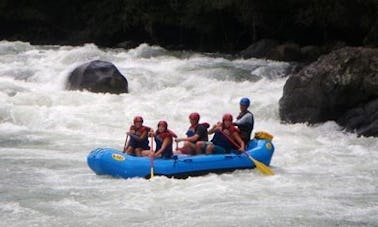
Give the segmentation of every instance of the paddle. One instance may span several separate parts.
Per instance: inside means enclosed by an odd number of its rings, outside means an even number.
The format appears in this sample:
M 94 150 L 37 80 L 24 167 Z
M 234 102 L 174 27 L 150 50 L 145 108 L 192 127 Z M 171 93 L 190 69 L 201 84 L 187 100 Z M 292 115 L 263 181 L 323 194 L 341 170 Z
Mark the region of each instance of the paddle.
M 154 158 L 153 143 L 153 134 L 151 134 L 151 140 L 150 155 L 150 169 L 151 167 L 150 174 L 150 178 L 153 178 L 154 176 Z
M 125 153 L 127 149 L 127 145 L 128 137 L 129 137 L 127 133 L 126 135 L 126 138 L 123 150 L 123 153 Z
M 260 172 L 266 175 L 274 175 L 274 172 L 267 166 L 261 162 L 260 162 L 255 159 L 248 153 L 244 151 L 243 153 L 247 155 L 247 156 L 255 165 Z M 221 130 L 219 131 L 235 146 L 239 149 L 241 147 L 237 144 L 236 144 L 234 140 L 233 140 Z
M 259 171 L 266 175 L 274 175 L 274 172 L 267 166 L 261 162 L 260 162 L 255 159 L 249 154 L 246 152 L 242 152 L 245 154 L 249 157 L 249 158 L 255 165 Z

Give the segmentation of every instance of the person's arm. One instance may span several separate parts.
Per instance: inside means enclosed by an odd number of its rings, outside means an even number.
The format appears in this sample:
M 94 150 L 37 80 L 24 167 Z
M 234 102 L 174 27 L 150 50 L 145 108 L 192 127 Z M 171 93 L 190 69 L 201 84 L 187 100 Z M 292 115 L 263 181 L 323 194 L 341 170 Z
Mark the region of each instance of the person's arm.
M 141 141 L 145 139 L 148 135 L 148 133 L 146 129 L 139 137 L 134 134 L 130 134 L 131 137 L 139 141 Z
M 246 114 L 242 117 L 234 122 L 234 124 L 238 126 L 241 125 L 252 124 L 253 122 L 253 116 L 252 114 L 248 112 L 247 114 Z
M 176 142 L 180 142 L 185 141 L 194 143 L 195 142 L 199 139 L 200 136 L 197 131 L 196 131 L 194 135 L 189 137 L 181 138 L 179 138 L 175 139 Z
M 129 131 L 127 133 L 128 136 L 133 136 L 131 135 L 135 134 L 135 130 L 133 128 L 135 127 L 131 126 L 130 125 Z
M 199 136 L 200 135 L 196 134 L 190 137 L 182 138 L 180 138 L 176 139 L 176 143 L 177 142 L 185 141 L 192 142 L 192 143 L 198 140 Z
M 219 122 L 218 123 L 212 126 L 212 127 L 208 132 L 209 135 L 214 133 L 214 132 L 218 130 L 222 130 L 222 124 L 223 123 Z
M 125 141 L 124 147 L 123 150 L 125 153 L 129 145 L 130 141 L 129 139 L 128 141 L 128 138 L 129 134 L 127 134 Z
M 192 136 L 187 138 L 187 141 L 194 143 L 195 143 L 201 138 L 206 137 L 204 136 L 208 135 L 207 128 L 204 127 L 206 126 L 204 126 L 200 124 L 201 125 L 198 125 L 197 129 L 196 127 L 195 135 Z
M 154 130 L 153 129 L 150 129 L 149 133 L 148 131 L 148 137 L 152 137 L 156 136 L 156 134 Z
M 136 139 L 136 141 L 139 137 L 135 135 L 136 130 L 132 129 L 132 128 L 131 126 L 129 132 L 127 132 L 127 135 L 131 137 L 132 139 Z
M 238 132 L 236 130 L 233 134 L 233 136 L 239 144 L 240 146 L 239 151 L 244 152 L 245 150 L 245 144 L 243 140 L 241 138 Z
M 167 148 L 170 143 L 171 145 L 172 139 L 172 137 L 165 137 L 163 141 L 162 145 L 160 149 L 154 153 L 155 158 L 156 157 L 160 157 L 163 151 Z

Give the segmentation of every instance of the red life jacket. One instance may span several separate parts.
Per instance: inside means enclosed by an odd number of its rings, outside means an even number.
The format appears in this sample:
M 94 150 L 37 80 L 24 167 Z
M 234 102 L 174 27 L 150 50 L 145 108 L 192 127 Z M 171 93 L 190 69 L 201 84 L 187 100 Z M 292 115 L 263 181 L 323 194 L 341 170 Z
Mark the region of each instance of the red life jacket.
M 133 126 L 130 126 L 130 130 L 134 130 L 135 131 L 134 135 L 140 136 L 141 135 L 146 131 L 148 132 L 152 129 L 151 128 L 146 126 L 142 126 L 138 129 L 136 129 L 135 125 L 131 125 Z
M 186 133 L 187 136 L 190 137 L 194 135 L 195 135 L 195 133 L 199 125 L 201 125 L 205 127 L 206 129 L 209 128 L 210 125 L 206 122 L 204 123 L 200 123 L 193 126 L 190 126 L 187 132 Z
M 233 144 L 238 144 L 238 143 L 235 139 L 233 134 L 235 133 L 233 132 L 237 132 L 240 133 L 240 130 L 236 127 L 234 125 L 230 125 L 230 127 L 228 128 L 224 128 L 224 126 L 222 123 L 222 133 L 223 133 L 229 137 L 225 137 L 229 140 L 233 140 L 231 141 L 229 141 Z
M 198 124 L 201 125 L 205 127 L 206 129 L 210 127 L 210 124 L 206 122 Z M 198 125 L 197 126 L 198 128 Z
M 160 133 L 158 131 L 156 135 L 162 140 L 163 140 L 167 137 L 172 137 L 177 138 L 177 135 L 175 133 L 168 129 L 167 131 Z

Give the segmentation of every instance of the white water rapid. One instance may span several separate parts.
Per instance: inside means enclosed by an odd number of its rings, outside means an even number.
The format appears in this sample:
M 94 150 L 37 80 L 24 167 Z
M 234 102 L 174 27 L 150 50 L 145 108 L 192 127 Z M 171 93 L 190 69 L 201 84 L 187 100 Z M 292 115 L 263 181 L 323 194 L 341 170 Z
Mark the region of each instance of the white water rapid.
M 253 59 L 241 59 L 231 60 L 224 56 L 184 52 L 171 52 L 155 46 L 142 45 L 132 50 L 102 49 L 92 44 L 77 47 L 63 46 L 35 46 L 22 42 L 0 41 L 0 226 L 82 226 L 282 226 L 378 226 L 378 139 L 360 137 L 343 131 L 333 122 L 309 126 L 305 124 L 281 125 L 278 113 L 278 104 L 286 79 L 283 74 L 291 66 L 287 63 Z M 157 176 L 151 180 L 139 179 L 116 179 L 105 176 L 97 176 L 87 167 L 86 158 L 89 152 L 98 147 L 122 148 L 125 138 L 125 133 L 135 115 L 143 115 L 146 125 L 155 127 L 159 120 L 166 120 L 173 131 L 183 136 L 189 124 L 188 114 L 195 111 L 201 113 L 201 121 L 216 123 L 224 113 L 231 113 L 235 116 L 239 111 L 238 100 L 245 95 L 252 100 L 251 109 L 255 116 L 255 131 L 266 131 L 274 136 L 275 151 L 271 164 L 276 175 L 271 177 L 262 176 L 257 170 L 242 170 L 220 175 L 212 174 L 180 180 Z M 103 94 L 64 90 L 65 83 L 69 73 L 77 66 L 93 60 L 105 60 L 113 63 L 128 80 L 130 93 L 121 95 Z

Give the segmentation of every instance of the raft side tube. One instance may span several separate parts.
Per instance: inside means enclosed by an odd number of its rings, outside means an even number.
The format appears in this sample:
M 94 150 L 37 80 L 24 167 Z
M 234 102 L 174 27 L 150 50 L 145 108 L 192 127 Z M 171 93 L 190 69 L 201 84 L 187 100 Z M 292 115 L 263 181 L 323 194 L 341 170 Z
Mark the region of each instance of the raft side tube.
M 179 154 L 170 159 L 154 158 L 154 175 L 163 175 L 168 177 L 185 178 L 189 176 L 196 176 L 211 173 L 216 173 L 231 172 L 237 169 L 248 169 L 255 168 L 255 165 L 246 154 L 235 151 L 229 154 L 194 155 L 194 156 Z M 101 175 L 106 174 L 115 177 L 129 178 L 134 177 L 142 177 L 149 178 L 151 167 L 150 157 L 136 157 L 125 154 L 115 149 L 107 148 L 99 148 L 91 151 L 87 158 L 88 165 L 96 174 Z M 255 159 L 269 166 L 274 150 L 274 146 L 270 141 L 263 139 L 252 139 L 248 145 L 246 152 Z

